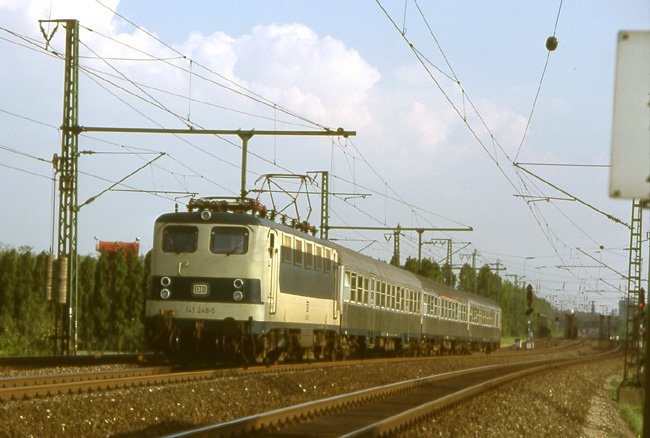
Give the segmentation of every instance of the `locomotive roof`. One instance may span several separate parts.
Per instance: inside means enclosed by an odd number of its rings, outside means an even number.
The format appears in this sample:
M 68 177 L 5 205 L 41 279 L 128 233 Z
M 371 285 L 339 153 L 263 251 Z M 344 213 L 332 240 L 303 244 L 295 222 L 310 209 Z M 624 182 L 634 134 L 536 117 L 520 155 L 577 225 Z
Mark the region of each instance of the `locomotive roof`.
M 211 212 L 211 218 L 203 219 L 199 210 L 194 212 L 179 212 L 163 214 L 156 219 L 156 223 L 171 223 L 188 224 L 205 223 L 243 225 L 256 225 L 270 227 L 337 250 L 340 263 L 361 273 L 373 275 L 379 277 L 388 277 L 405 286 L 420 289 L 428 290 L 454 298 L 465 301 L 469 299 L 495 309 L 499 308 L 498 304 L 493 300 L 466 292 L 457 290 L 428 278 L 417 275 L 404 269 L 359 253 L 340 245 L 304 233 L 289 226 L 249 214 L 225 212 Z

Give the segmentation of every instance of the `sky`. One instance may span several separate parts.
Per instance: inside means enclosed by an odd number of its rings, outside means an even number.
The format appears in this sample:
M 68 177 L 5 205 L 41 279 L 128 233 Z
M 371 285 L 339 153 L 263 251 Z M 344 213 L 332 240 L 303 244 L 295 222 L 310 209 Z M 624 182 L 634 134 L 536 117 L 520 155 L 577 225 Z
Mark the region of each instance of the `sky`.
M 280 175 L 330 171 L 330 225 L 360 227 L 473 228 L 473 232 L 423 232 L 422 255 L 443 262 L 447 249 L 434 239 L 453 239 L 453 265 L 469 262 L 475 250 L 478 264 L 505 267 L 499 274 L 510 281 L 533 284 L 536 293 L 564 309 L 613 311 L 625 292 L 630 230 L 551 187 L 542 179 L 625 223 L 631 220 L 631 200 L 611 200 L 608 195 L 617 32 L 624 30 L 649 30 L 650 6 L 647 1 L 329 1 L 204 1 L 151 3 L 132 0 L 0 0 L 0 49 L 4 59 L 0 74 L 0 200 L 5 210 L 0 220 L 0 245 L 6 248 L 25 246 L 49 252 L 53 241 L 53 209 L 58 203 L 53 187 L 52 156 L 60 153 L 65 42 L 65 27 L 44 20 L 79 19 L 80 27 L 79 125 L 89 127 L 315 131 L 340 128 L 357 133 L 347 138 L 323 136 L 254 136 L 249 143 L 246 189 L 254 197 L 268 185 L 262 175 L 274 175 L 275 188 L 313 193 L 299 196 L 294 207 L 282 194 L 259 194 L 262 203 L 317 225 L 320 221 L 320 187 Z M 94 254 L 96 241 L 141 241 L 143 253 L 151 249 L 153 221 L 161 214 L 185 207 L 190 196 L 238 196 L 240 188 L 241 140 L 237 135 L 214 136 L 87 132 L 79 136 L 79 254 Z M 392 232 L 331 230 L 329 238 L 372 257 L 389 260 L 393 250 Z M 401 238 L 401 259 L 418 256 L 417 233 L 405 232 Z M 555 34 L 558 48 L 549 53 L 544 42 Z M 514 167 L 514 162 L 541 179 Z

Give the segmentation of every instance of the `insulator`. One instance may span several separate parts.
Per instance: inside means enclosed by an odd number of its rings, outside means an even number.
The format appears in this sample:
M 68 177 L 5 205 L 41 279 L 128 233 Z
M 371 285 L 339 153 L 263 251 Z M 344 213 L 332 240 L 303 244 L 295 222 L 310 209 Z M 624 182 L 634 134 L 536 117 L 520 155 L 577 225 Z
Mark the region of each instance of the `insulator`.
M 67 288 L 68 266 L 68 257 L 63 256 L 58 259 L 58 289 L 57 287 L 58 295 L 58 304 L 66 304 L 67 300 Z
M 547 38 L 546 45 L 547 50 L 550 52 L 554 51 L 557 47 L 558 45 L 558 41 L 556 37 L 555 36 L 551 36 Z
M 45 292 L 45 297 L 47 301 L 52 301 L 53 298 L 52 293 L 53 281 L 54 259 L 53 255 L 49 255 L 48 260 L 46 277 Z

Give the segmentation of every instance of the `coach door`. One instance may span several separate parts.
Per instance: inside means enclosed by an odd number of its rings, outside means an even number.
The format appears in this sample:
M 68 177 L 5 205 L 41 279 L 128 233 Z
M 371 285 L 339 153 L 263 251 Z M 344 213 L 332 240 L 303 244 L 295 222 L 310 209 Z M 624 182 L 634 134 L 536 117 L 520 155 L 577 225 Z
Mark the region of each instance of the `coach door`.
M 269 233 L 268 242 L 268 270 L 267 274 L 268 282 L 268 288 L 267 286 L 268 293 L 267 297 L 268 301 L 269 314 L 275 314 L 277 310 L 277 298 L 279 283 L 278 279 L 279 269 L 279 252 L 280 242 L 276 231 L 271 230 Z

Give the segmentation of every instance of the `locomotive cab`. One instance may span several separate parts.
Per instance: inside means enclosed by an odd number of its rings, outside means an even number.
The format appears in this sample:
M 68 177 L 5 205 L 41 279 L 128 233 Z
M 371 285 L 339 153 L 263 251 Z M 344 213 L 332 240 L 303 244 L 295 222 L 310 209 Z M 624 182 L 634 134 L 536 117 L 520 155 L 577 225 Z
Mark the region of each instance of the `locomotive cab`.
M 264 303 L 262 289 L 268 252 L 267 234 L 260 226 L 240 220 L 246 215 L 234 215 L 230 213 L 209 213 L 205 212 L 174 213 L 161 216 L 155 223 L 152 257 L 151 295 L 147 301 L 148 337 L 153 348 L 166 354 L 200 354 L 207 351 L 218 352 L 229 355 L 233 349 L 240 349 L 242 334 L 251 332 L 253 321 L 262 321 L 264 314 Z M 231 345 L 234 339 L 238 340 L 235 345 Z

